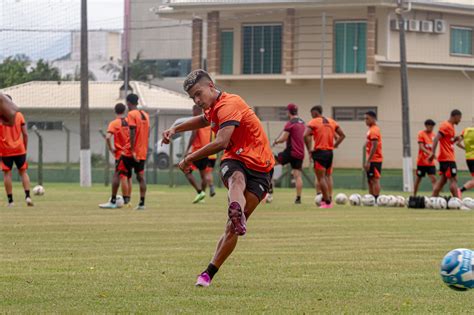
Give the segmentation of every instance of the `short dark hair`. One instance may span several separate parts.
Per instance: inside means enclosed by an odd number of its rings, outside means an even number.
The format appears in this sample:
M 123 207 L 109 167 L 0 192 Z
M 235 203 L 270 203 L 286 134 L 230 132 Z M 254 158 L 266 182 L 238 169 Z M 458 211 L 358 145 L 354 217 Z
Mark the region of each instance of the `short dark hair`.
M 202 79 L 206 79 L 210 81 L 210 82 L 214 82 L 213 81 L 207 71 L 201 69 L 197 69 L 188 74 L 183 84 L 183 89 L 187 92 Z
M 450 115 L 452 116 L 450 117 L 458 116 L 462 116 L 462 112 L 460 110 L 456 109 L 455 109 L 453 110 L 452 110 Z
M 375 119 L 377 119 L 377 115 L 374 111 L 370 110 L 371 111 L 367 111 L 365 114 Z
M 434 121 L 431 119 L 427 119 L 424 123 L 425 126 L 434 126 L 436 125 L 435 121 Z
M 116 104 L 114 109 L 116 114 L 120 115 L 124 113 L 126 109 L 126 106 L 122 103 L 118 103 Z
M 321 105 L 315 105 L 317 106 L 313 106 L 310 111 L 312 112 L 315 111 L 319 113 L 320 114 L 324 113 L 323 112 L 323 109 Z
M 129 103 L 133 105 L 138 105 L 138 101 L 139 99 L 138 95 L 132 93 L 128 95 L 127 95 L 126 99 L 127 103 Z

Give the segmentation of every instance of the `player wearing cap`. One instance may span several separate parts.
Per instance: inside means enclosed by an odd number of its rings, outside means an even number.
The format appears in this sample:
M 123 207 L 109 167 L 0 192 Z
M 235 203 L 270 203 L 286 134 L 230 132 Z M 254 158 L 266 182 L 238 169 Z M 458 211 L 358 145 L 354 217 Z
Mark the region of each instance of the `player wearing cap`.
M 295 180 L 296 194 L 295 204 L 301 204 L 301 195 L 303 186 L 302 173 L 302 166 L 304 158 L 304 139 L 305 123 L 298 115 L 298 109 L 296 104 L 289 104 L 286 109 L 289 121 L 285 125 L 284 129 L 276 140 L 273 141 L 272 146 L 286 142 L 286 147 L 284 151 L 279 153 L 275 158 L 278 163 L 282 165 L 290 164 L 292 169 L 292 175 Z

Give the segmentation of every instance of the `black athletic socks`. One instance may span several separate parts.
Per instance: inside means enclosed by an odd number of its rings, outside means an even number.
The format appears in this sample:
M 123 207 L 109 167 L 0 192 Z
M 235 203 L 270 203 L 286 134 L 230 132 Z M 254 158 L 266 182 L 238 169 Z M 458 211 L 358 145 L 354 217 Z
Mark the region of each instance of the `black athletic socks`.
M 30 190 L 26 190 L 24 191 L 25 193 L 25 199 L 28 198 L 30 198 Z
M 468 191 L 467 190 L 464 186 L 459 190 L 462 192 Z
M 144 206 L 145 204 L 145 197 L 140 197 L 139 207 L 140 206 Z
M 124 202 L 124 204 L 128 204 L 130 201 L 130 196 L 123 196 Z
M 7 195 L 8 199 L 8 203 L 13 203 L 13 195 L 11 194 L 9 194 Z
M 214 265 L 211 263 L 210 263 L 205 271 L 210 277 L 212 279 L 217 272 L 218 272 L 219 268 Z
M 114 204 L 116 203 L 116 195 L 112 195 L 110 201 L 113 205 Z

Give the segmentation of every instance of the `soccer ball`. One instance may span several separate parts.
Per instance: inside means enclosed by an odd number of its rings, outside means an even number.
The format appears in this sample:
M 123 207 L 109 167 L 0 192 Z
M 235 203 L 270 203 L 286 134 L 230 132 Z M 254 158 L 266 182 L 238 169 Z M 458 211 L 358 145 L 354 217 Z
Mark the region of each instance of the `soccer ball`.
M 397 202 L 397 206 L 400 207 L 405 207 L 405 198 L 402 196 L 396 196 Z
M 344 194 L 344 193 L 340 193 L 336 195 L 335 200 L 336 204 L 343 205 L 345 205 L 347 203 L 348 199 L 347 195 Z
M 448 206 L 449 209 L 460 209 L 462 205 L 462 201 L 459 198 L 453 197 L 449 199 Z
M 396 197 L 392 195 L 389 195 L 388 198 L 388 206 L 391 207 L 396 207 L 398 203 L 398 201 Z
M 363 196 L 361 201 L 363 205 L 368 207 L 375 206 L 376 201 L 374 196 L 369 194 L 367 194 Z
M 45 190 L 42 185 L 38 185 L 34 187 L 32 191 L 34 195 L 40 196 L 44 195 L 45 191 Z
M 317 206 L 320 206 L 322 201 L 323 196 L 322 193 L 318 193 L 315 197 L 314 201 Z
M 121 195 L 117 195 L 116 198 L 116 204 L 118 208 L 122 208 L 124 204 L 124 200 L 122 196 Z
M 432 209 L 432 202 L 430 198 L 425 196 L 424 198 L 425 208 L 428 209 Z
M 446 199 L 441 197 L 437 197 L 436 200 L 436 209 L 447 209 L 447 203 Z
M 463 199 L 463 205 L 468 208 L 472 210 L 473 208 L 474 210 L 474 199 L 470 198 L 471 197 L 467 197 Z
M 474 288 L 474 251 L 467 249 L 456 249 L 449 252 L 442 260 L 440 274 L 445 284 L 452 289 L 459 291 L 466 291 Z
M 359 206 L 361 203 L 361 195 L 359 194 L 353 194 L 349 197 L 349 201 L 352 206 Z
M 380 207 L 386 207 L 388 204 L 389 200 L 388 196 L 384 195 L 380 195 L 377 199 L 377 205 Z

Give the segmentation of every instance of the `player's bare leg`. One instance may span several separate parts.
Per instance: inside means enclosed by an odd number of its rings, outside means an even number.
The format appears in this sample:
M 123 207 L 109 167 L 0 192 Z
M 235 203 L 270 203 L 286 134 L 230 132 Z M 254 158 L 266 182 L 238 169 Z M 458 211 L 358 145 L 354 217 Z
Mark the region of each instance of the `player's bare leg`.
M 121 181 L 119 172 L 114 172 L 112 179 L 111 186 L 111 197 L 109 201 L 105 203 L 101 204 L 99 204 L 99 208 L 106 209 L 113 209 L 117 208 L 116 203 L 116 198 Z M 124 200 L 125 202 L 125 197 L 126 195 L 124 194 Z M 122 185 L 122 192 L 123 190 L 124 189 Z
M 327 171 L 326 175 L 328 187 L 328 192 L 331 199 L 332 199 L 333 193 L 333 180 L 332 173 L 328 173 Z
M 4 181 L 4 185 L 5 189 L 8 199 L 8 206 L 12 206 L 14 205 L 13 200 L 12 189 L 12 171 L 10 170 L 8 171 L 4 171 L 3 173 Z
M 453 197 L 460 197 L 458 192 L 459 192 L 458 186 L 457 183 L 457 178 L 455 177 L 451 177 L 453 178 L 449 178 L 449 188 L 451 193 Z
M 461 192 L 463 192 L 467 190 L 469 190 L 473 188 L 474 188 L 474 179 L 472 179 L 470 180 L 464 184 L 462 188 L 461 187 Z
M 245 215 L 242 213 L 246 207 L 246 199 L 244 194 L 246 187 L 246 182 L 244 174 L 239 171 L 235 171 L 229 178 L 227 182 L 228 188 L 229 209 L 228 212 L 230 221 L 232 222 L 236 233 L 243 236 L 246 232 L 246 224 Z
M 202 201 L 205 197 L 205 193 L 202 188 L 202 182 L 201 185 L 199 185 L 197 183 L 194 176 L 193 176 L 192 172 L 189 172 L 185 175 L 188 181 L 193 187 L 196 191 L 197 194 L 193 201 L 194 204 Z
M 295 179 L 296 197 L 295 203 L 300 204 L 301 202 L 301 198 L 303 186 L 302 174 L 301 170 L 297 169 L 293 169 L 295 170 L 292 170 L 292 174 Z
M 214 256 L 206 270 L 199 276 L 196 285 L 201 286 L 209 286 L 210 282 L 215 274 L 225 261 L 231 254 L 234 250 L 237 244 L 238 236 L 235 232 L 234 226 L 230 219 L 229 221 L 228 219 L 225 230 L 223 234 L 220 238 L 218 242 L 216 250 Z M 260 202 L 256 196 L 252 193 L 245 191 L 244 196 L 246 203 L 244 213 L 246 218 L 248 219 Z
M 380 194 L 381 187 L 380 186 L 380 179 L 378 178 L 374 178 L 373 181 L 373 186 L 372 188 L 373 194 L 371 194 L 377 198 Z
M 140 200 L 138 206 L 134 209 L 137 210 L 144 210 L 145 208 L 145 199 L 147 187 L 146 188 L 146 183 L 144 175 L 144 171 L 137 173 L 136 177 L 139 183 L 140 196 Z
M 374 180 L 373 178 L 369 178 L 368 181 L 368 186 L 369 194 L 374 195 Z
M 30 179 L 26 169 L 22 169 L 24 170 L 19 170 L 19 174 L 21 179 L 25 194 L 25 201 L 29 207 L 34 205 L 32 200 L 30 196 Z
M 210 190 L 210 195 L 212 198 L 215 194 L 215 191 L 213 177 L 212 169 L 208 169 L 210 170 L 206 170 L 205 174 L 205 178 L 208 186 L 209 186 Z
M 315 171 L 318 182 L 323 196 L 323 199 L 321 203 L 321 208 L 323 208 L 330 207 L 331 203 L 331 198 L 329 194 L 327 178 L 325 169 L 316 169 Z
M 205 192 L 208 184 L 208 180 L 206 176 L 206 174 L 207 172 L 205 168 L 204 170 L 199 170 L 200 175 L 201 179 L 201 190 Z
M 434 197 L 438 197 L 440 192 L 446 183 L 447 181 L 446 175 L 445 177 L 444 173 L 436 183 L 434 188 L 433 189 L 432 196 Z

